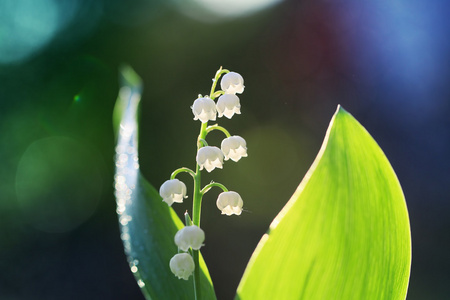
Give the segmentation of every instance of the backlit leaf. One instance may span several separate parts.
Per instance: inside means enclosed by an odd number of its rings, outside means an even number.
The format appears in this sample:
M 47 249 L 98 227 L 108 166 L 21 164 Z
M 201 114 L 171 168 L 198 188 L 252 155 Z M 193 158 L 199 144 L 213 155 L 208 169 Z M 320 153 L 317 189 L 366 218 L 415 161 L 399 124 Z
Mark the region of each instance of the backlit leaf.
M 176 278 L 169 269 L 169 261 L 178 251 L 177 247 L 174 242 L 174 237 L 177 231 L 184 226 L 172 208 L 163 202 L 157 190 L 141 176 L 139 169 L 137 135 L 138 131 L 137 112 L 140 100 L 142 85 L 139 77 L 130 67 L 126 66 L 121 69 L 122 85 L 116 104 L 114 114 L 114 123 L 117 140 L 116 157 L 115 192 L 122 240 L 130 267 L 143 293 L 147 299 L 194 299 L 193 276 L 187 281 Z M 203 299 L 215 299 L 214 289 L 206 266 L 202 257 L 200 261 L 201 273 L 201 287 Z
M 329 126 L 322 148 L 307 174 L 288 203 L 273 221 L 267 234 L 262 237 L 248 265 L 238 289 L 236 299 L 244 300 L 263 299 L 330 299 L 385 300 L 405 299 L 408 285 L 411 259 L 411 246 L 409 220 L 404 196 L 395 173 L 381 149 L 365 129 L 345 110 L 339 107 Z

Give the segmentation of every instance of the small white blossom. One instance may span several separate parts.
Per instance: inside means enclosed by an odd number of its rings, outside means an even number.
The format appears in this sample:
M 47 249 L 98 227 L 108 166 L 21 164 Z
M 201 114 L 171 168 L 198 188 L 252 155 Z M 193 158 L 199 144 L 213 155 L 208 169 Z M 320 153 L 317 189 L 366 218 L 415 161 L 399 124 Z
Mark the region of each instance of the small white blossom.
M 164 202 L 166 202 L 170 207 L 174 202 L 178 203 L 182 203 L 183 202 L 183 198 L 187 198 L 186 193 L 186 185 L 181 181 L 177 179 L 171 179 L 173 180 L 168 180 L 163 183 L 160 188 L 159 192 Z
M 244 90 L 244 82 L 243 78 L 240 74 L 233 72 L 229 72 L 222 77 L 221 82 L 221 87 L 223 91 L 227 94 L 233 94 L 237 93 L 241 94 Z
M 179 230 L 176 234 L 174 239 L 175 243 L 178 247 L 184 251 L 188 251 L 190 247 L 195 250 L 199 250 L 202 246 L 205 239 L 205 234 L 203 230 L 195 225 L 190 225 L 192 226 L 187 226 Z
M 203 123 L 205 123 L 209 121 L 209 120 L 214 121 L 216 120 L 216 107 L 215 102 L 211 99 L 207 97 L 203 98 L 199 98 L 195 100 L 192 107 L 192 111 L 194 115 L 194 120 L 199 120 Z
M 201 148 L 200 148 L 197 154 L 196 160 L 201 170 L 204 168 L 209 172 L 210 172 L 216 168 L 220 168 L 221 169 L 223 165 L 223 159 L 224 157 L 222 152 L 219 148 L 212 146 L 206 146 Z
M 242 211 L 243 201 L 238 193 L 231 191 L 227 192 L 223 192 L 219 195 L 216 203 L 218 208 L 222 211 L 222 214 L 225 214 L 229 216 L 233 214 L 240 215 Z
M 187 253 L 179 253 L 172 257 L 169 264 L 171 269 L 172 273 L 180 279 L 188 280 L 189 276 L 194 272 L 195 266 L 193 259 L 191 255 Z
M 218 99 L 216 106 L 219 118 L 225 115 L 225 116 L 230 119 L 235 113 L 237 114 L 241 114 L 240 109 L 241 105 L 240 104 L 239 99 L 236 95 L 232 94 L 225 94 L 221 96 Z
M 247 151 L 246 142 L 242 137 L 238 136 L 232 136 L 223 140 L 221 144 L 221 149 L 224 154 L 226 160 L 230 159 L 236 162 L 241 158 L 243 157 L 247 157 Z

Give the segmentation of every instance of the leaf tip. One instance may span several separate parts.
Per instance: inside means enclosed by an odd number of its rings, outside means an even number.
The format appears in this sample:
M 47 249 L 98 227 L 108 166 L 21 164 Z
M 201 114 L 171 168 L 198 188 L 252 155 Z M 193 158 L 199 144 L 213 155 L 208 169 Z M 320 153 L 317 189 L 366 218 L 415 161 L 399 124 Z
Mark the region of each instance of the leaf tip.
M 336 121 L 340 122 L 341 121 L 346 120 L 349 116 L 351 119 L 355 119 L 354 118 L 351 113 L 350 113 L 339 104 L 338 105 L 336 111 L 330 123 L 329 129 L 331 129 L 332 125 L 336 125 Z M 339 119 L 340 121 L 338 121 Z M 356 122 L 356 119 L 355 120 Z
M 137 88 L 137 90 L 141 91 L 142 89 L 142 81 L 141 77 L 137 74 L 131 66 L 127 64 L 122 64 L 119 68 L 120 79 L 122 83 L 123 86 L 128 86 L 131 88 Z
M 348 111 L 343 108 L 340 104 L 338 104 L 335 114 L 340 114 L 344 113 L 348 114 Z

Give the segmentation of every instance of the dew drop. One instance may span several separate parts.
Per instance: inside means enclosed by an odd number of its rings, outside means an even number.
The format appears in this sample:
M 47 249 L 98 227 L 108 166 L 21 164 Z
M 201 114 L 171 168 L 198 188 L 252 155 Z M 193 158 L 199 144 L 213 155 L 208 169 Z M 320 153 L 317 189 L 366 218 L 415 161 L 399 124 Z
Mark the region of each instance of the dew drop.
M 126 226 L 132 219 L 132 217 L 128 215 L 122 215 L 119 219 L 119 221 L 121 225 Z
M 145 283 L 141 280 L 138 280 L 137 282 L 139 287 L 141 288 L 145 287 Z
M 122 163 L 124 163 L 128 161 L 128 155 L 126 154 L 120 154 L 119 157 L 119 161 Z
M 130 239 L 130 235 L 127 233 L 122 233 L 121 236 L 122 240 L 129 240 Z

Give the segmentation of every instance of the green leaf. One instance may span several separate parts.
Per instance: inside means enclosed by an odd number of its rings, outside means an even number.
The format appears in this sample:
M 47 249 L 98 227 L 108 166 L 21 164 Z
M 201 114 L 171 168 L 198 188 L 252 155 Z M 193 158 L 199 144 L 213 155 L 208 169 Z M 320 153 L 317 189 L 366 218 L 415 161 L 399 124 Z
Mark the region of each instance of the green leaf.
M 137 124 L 137 111 L 143 86 L 142 81 L 138 74 L 128 65 L 120 66 L 119 74 L 121 86 L 118 97 L 116 101 L 113 113 L 113 127 L 115 135 L 117 139 L 119 134 L 120 125 L 126 117 L 128 123 L 133 122 Z M 124 115 L 127 111 L 127 107 L 132 104 L 137 106 L 134 108 L 130 108 L 127 116 Z M 132 97 L 136 97 L 136 99 L 132 99 Z
M 114 125 L 117 139 L 116 158 L 115 191 L 122 240 L 130 267 L 146 299 L 194 299 L 193 276 L 187 281 L 176 278 L 169 269 L 169 261 L 179 251 L 174 242 L 174 236 L 184 225 L 171 207 L 164 203 L 155 188 L 143 178 L 139 171 L 137 134 L 138 130 L 137 113 L 139 105 L 142 87 L 140 77 L 129 67 L 121 68 L 122 86 L 114 111 Z M 201 287 L 203 299 L 216 299 L 210 276 L 202 256 L 200 260 L 201 276 Z
M 345 110 L 339 107 L 328 129 L 322 148 L 307 174 L 288 203 L 273 221 L 267 234 L 263 236 L 251 258 L 238 289 L 236 299 L 244 300 L 261 299 L 355 299 L 359 300 L 382 299 L 405 299 L 408 285 L 411 259 L 411 245 L 409 221 L 405 200 L 398 179 L 383 152 L 366 130 Z

